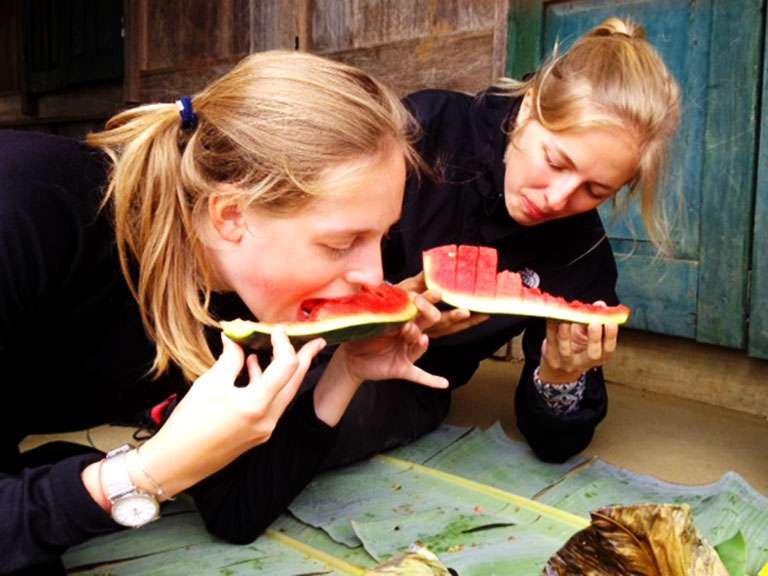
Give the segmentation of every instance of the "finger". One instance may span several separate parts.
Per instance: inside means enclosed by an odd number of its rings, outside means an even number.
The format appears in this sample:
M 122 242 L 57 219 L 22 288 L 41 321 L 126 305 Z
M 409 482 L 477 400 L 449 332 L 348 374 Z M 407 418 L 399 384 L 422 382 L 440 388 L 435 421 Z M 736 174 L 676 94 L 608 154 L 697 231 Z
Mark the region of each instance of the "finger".
M 434 305 L 425 298 L 418 294 L 413 300 L 419 311 L 416 321 L 416 325 L 421 329 L 427 328 L 435 324 L 441 320 L 442 314 Z
M 260 397 L 270 403 L 280 390 L 289 382 L 299 365 L 299 359 L 283 328 L 279 327 L 271 335 L 273 354 L 272 360 L 261 376 L 258 387 L 251 387 L 260 392 Z
M 564 322 L 558 325 L 557 332 L 557 338 L 558 352 L 562 358 L 566 358 L 572 356 L 571 330 L 570 323 Z
M 431 374 L 413 364 L 410 364 L 403 375 L 403 379 L 422 385 L 433 388 L 444 389 L 448 388 L 449 384 L 448 380 L 445 378 Z
M 240 372 L 243 366 L 245 360 L 243 350 L 241 346 L 231 340 L 222 332 L 221 336 L 223 348 L 221 354 L 209 372 L 210 376 L 216 379 L 220 379 L 233 382 Z
M 555 320 L 548 319 L 547 322 L 546 337 L 542 347 L 542 357 L 546 357 L 555 362 L 559 360 L 558 351 L 558 340 L 557 336 L 558 324 Z
M 587 355 L 591 361 L 601 361 L 603 351 L 602 344 L 603 328 L 601 324 L 595 323 L 591 323 L 588 327 L 589 340 L 587 346 Z
M 611 354 L 615 351 L 617 346 L 618 332 L 619 331 L 617 323 L 607 323 L 604 328 L 604 354 Z
M 439 303 L 442 299 L 442 295 L 440 291 L 435 289 L 430 289 L 425 291 L 421 294 L 426 300 L 433 304 Z
M 579 323 L 572 323 L 570 327 L 571 351 L 572 354 L 577 354 L 585 351 L 588 347 L 589 338 L 588 333 L 588 328 L 586 325 Z
M 249 354 L 246 360 L 246 365 L 248 370 L 249 378 L 249 382 L 253 382 L 259 379 L 262 375 L 262 371 L 256 354 Z
M 460 308 L 449 311 L 447 314 L 448 318 L 451 322 L 461 322 L 470 318 L 472 314 L 469 310 Z
M 273 402 L 272 411 L 279 415 L 282 413 L 296 394 L 315 356 L 325 347 L 326 343 L 322 338 L 317 338 L 303 345 L 301 349 L 297 352 L 298 365 L 290 379 L 278 392 Z

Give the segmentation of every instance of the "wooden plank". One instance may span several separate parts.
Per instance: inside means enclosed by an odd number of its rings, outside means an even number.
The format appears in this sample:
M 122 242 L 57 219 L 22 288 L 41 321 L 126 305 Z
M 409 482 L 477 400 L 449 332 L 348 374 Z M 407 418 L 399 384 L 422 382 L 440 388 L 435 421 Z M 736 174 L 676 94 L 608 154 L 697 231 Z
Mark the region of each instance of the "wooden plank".
M 506 70 L 507 48 L 508 23 L 509 11 L 509 0 L 496 0 L 495 4 L 493 52 L 493 62 L 492 73 L 494 81 L 504 76 Z
M 760 141 L 758 159 L 758 169 L 756 185 L 754 220 L 752 235 L 751 285 L 749 321 L 748 350 L 750 356 L 768 359 L 768 241 L 768 170 L 768 44 L 764 49 L 763 61 L 762 92 L 760 119 Z M 768 21 L 768 12 L 765 19 Z
M 721 1 L 713 4 L 709 82 L 707 109 L 702 196 L 702 232 L 697 337 L 698 341 L 740 348 L 745 348 L 746 275 L 750 246 L 749 241 L 754 187 L 756 136 L 756 122 L 762 21 L 760 0 L 745 0 L 737 3 Z
M 327 54 L 331 58 L 351 64 L 367 71 L 386 83 L 402 96 L 417 90 L 427 88 L 442 88 L 474 93 L 486 88 L 493 82 L 493 53 L 494 33 L 493 28 L 477 32 L 452 34 L 405 41 L 372 47 Z
M 633 255 L 629 258 L 626 254 L 616 253 L 619 278 L 617 289 L 620 300 L 632 308 L 632 314 L 628 325 L 633 328 L 691 338 L 695 337 L 698 271 L 698 263 L 694 261 L 672 260 L 665 260 L 650 256 Z
M 768 418 L 768 361 L 747 357 L 740 351 L 698 343 L 685 339 L 631 330 L 621 330 L 619 338 L 619 345 L 615 354 L 604 369 L 606 380 L 635 388 L 696 400 L 710 404 Z
M 315 50 L 325 53 L 343 51 L 457 32 L 469 32 L 494 27 L 497 14 L 497 0 L 383 0 L 376 2 L 353 0 L 341 2 L 337 0 L 314 0 L 312 15 L 313 45 Z
M 123 97 L 125 101 L 134 103 L 140 101 L 140 74 L 142 67 L 142 48 L 145 44 L 146 24 L 146 0 L 124 0 L 124 19 L 125 25 L 124 44 L 124 68 Z
M 282 0 L 251 0 L 250 11 L 250 52 L 254 52 L 273 49 L 295 49 L 299 34 L 298 34 L 295 2 Z
M 233 68 L 240 58 L 234 58 L 213 62 L 196 64 L 143 74 L 141 78 L 141 85 L 140 98 L 142 102 L 166 102 L 175 100 L 181 95 L 196 93 L 207 85 Z

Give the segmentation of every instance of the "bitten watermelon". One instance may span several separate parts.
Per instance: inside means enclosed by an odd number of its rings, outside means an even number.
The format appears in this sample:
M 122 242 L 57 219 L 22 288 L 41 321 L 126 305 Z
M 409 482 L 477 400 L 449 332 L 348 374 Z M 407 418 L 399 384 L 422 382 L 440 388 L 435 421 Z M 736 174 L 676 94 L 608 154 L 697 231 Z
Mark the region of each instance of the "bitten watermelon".
M 403 324 L 414 318 L 418 311 L 415 305 L 405 291 L 393 285 L 383 284 L 376 287 L 363 286 L 358 294 L 346 297 L 309 299 L 302 302 L 296 321 L 281 324 L 292 343 L 296 346 L 317 337 L 323 337 L 329 345 L 351 340 L 364 339 L 374 337 Z M 270 336 L 279 324 L 256 322 L 239 319 L 229 321 L 221 321 L 221 326 L 225 334 L 232 340 L 255 349 L 270 347 Z
M 511 271 L 497 272 L 498 255 L 494 248 L 460 245 L 447 245 L 430 249 L 422 253 L 426 287 L 441 291 L 443 301 L 453 306 L 483 313 L 537 316 L 582 323 L 624 323 L 629 317 L 630 309 L 623 305 L 608 307 L 576 301 L 570 301 L 524 285 L 520 275 Z

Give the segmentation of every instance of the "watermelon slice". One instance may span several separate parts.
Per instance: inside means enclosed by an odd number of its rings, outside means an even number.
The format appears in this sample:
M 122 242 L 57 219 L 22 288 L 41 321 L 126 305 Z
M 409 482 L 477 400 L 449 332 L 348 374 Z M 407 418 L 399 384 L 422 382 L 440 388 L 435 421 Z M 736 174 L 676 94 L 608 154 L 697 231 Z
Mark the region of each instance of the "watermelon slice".
M 453 306 L 483 313 L 537 316 L 582 323 L 624 323 L 629 317 L 630 309 L 623 305 L 608 307 L 576 301 L 570 301 L 524 285 L 520 275 L 511 271 L 496 272 L 498 258 L 495 248 L 460 245 L 447 245 L 430 249 L 423 253 L 425 281 L 428 288 L 438 290 L 442 293 L 443 301 Z
M 370 338 L 380 335 L 413 319 L 418 311 L 408 294 L 400 288 L 385 283 L 376 287 L 363 286 L 360 292 L 351 296 L 325 299 L 321 298 L 305 300 L 301 305 L 297 320 L 281 324 L 256 322 L 239 319 L 220 323 L 225 334 L 232 340 L 255 349 L 271 347 L 270 336 L 277 326 L 282 325 L 293 345 L 298 346 L 316 337 L 323 337 L 329 345 L 337 344 L 345 341 Z

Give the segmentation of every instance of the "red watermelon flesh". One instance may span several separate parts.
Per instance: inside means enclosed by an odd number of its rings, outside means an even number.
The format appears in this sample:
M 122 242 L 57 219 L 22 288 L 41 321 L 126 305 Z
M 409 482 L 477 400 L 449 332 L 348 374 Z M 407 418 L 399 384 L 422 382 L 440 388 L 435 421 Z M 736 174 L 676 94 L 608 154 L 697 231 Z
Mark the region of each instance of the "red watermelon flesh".
M 456 270 L 456 278 L 455 289 L 459 292 L 473 293 L 477 268 L 478 246 L 473 246 L 462 245 L 458 247 L 458 256 Z
M 519 274 L 508 270 L 496 273 L 497 255 L 495 248 L 483 247 L 447 245 L 426 250 L 423 254 L 425 281 L 428 288 L 438 290 L 442 293 L 443 301 L 456 307 L 484 313 L 538 316 L 583 323 L 623 323 L 629 318 L 630 309 L 623 305 L 609 307 L 575 301 L 567 301 L 563 298 L 551 295 L 536 288 L 529 288 L 524 285 Z M 441 281 L 448 273 L 440 269 L 450 254 L 456 255 L 457 282 L 452 286 Z M 473 275 L 476 281 L 470 284 L 466 279 Z M 457 281 L 459 269 L 462 275 L 462 282 Z M 491 277 L 495 286 L 491 289 Z
M 480 296 L 492 298 L 495 297 L 497 289 L 497 280 L 496 273 L 498 257 L 496 249 L 485 247 L 479 247 L 478 252 L 475 283 L 473 292 L 475 296 Z
M 375 337 L 397 328 L 415 317 L 418 311 L 407 292 L 396 286 L 382 284 L 378 286 L 363 286 L 357 294 L 345 297 L 308 299 L 301 303 L 297 321 L 284 323 L 268 323 L 237 319 L 220 323 L 224 332 L 230 339 L 253 348 L 270 347 L 270 335 L 281 325 L 293 344 L 299 345 L 316 337 L 323 337 L 328 344 L 335 344 L 351 340 L 365 339 Z
M 397 313 L 408 307 L 411 302 L 407 292 L 395 286 L 387 284 L 382 284 L 376 287 L 370 286 L 362 286 L 361 290 L 356 294 L 345 297 L 331 298 L 318 298 L 305 300 L 301 304 L 297 319 L 300 322 L 310 322 L 362 313 L 389 314 Z

